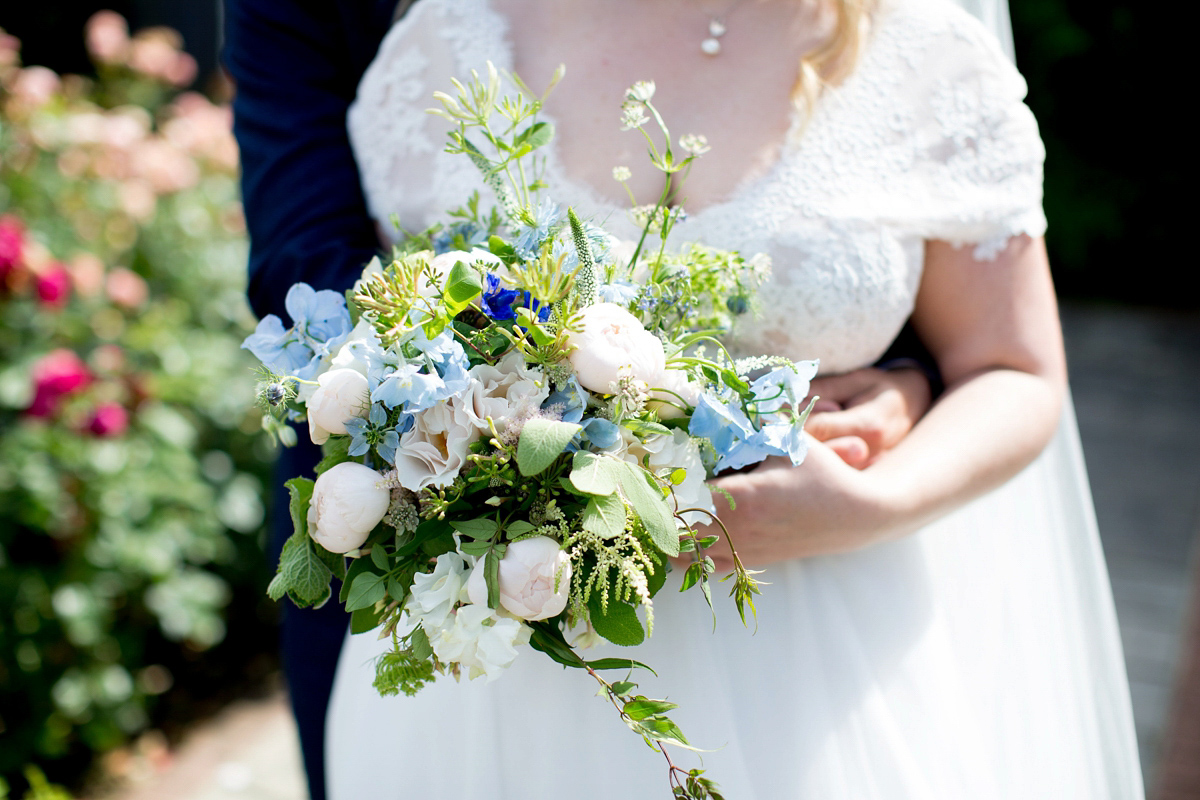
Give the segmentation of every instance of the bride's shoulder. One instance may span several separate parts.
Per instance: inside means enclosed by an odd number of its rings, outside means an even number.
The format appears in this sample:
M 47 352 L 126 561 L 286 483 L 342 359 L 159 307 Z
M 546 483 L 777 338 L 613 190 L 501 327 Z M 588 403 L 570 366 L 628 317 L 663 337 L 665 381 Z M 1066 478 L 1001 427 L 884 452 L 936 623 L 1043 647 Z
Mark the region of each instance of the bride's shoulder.
M 953 0 L 882 0 L 872 22 L 872 37 L 877 48 L 893 53 L 914 68 L 928 67 L 930 63 L 958 62 L 964 66 L 988 69 L 999 72 L 1016 74 L 1015 69 L 996 38 L 980 21 Z

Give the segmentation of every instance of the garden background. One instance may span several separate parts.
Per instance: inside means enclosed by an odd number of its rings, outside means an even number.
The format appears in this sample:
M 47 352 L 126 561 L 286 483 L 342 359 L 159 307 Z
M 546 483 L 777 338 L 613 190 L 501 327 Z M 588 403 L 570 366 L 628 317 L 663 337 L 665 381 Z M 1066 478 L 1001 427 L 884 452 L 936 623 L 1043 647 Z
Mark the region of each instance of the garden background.
M 261 555 L 272 453 L 250 409 L 254 366 L 237 347 L 254 323 L 242 297 L 246 248 L 236 184 L 236 149 L 229 134 L 228 87 L 218 68 L 219 5 L 212 3 L 54 1 L 2 7 L 0 34 L 0 774 L 17 797 L 42 773 L 74 792 L 101 793 L 120 784 L 124 766 L 157 744 L 169 747 L 232 700 L 271 691 L 277 679 L 273 607 L 262 592 L 271 570 Z M 1186 427 L 1166 434 L 1177 443 L 1193 441 L 1198 428 L 1189 412 L 1170 418 L 1171 397 L 1196 396 L 1200 304 L 1175 236 L 1186 228 L 1175 89 L 1184 74 L 1182 29 L 1155 6 L 1073 0 L 1010 0 L 1017 54 L 1047 146 L 1046 197 L 1051 258 L 1066 317 L 1080 416 L 1103 529 L 1119 530 L 1118 513 L 1151 523 L 1106 543 L 1128 652 L 1151 627 L 1171 639 L 1158 690 L 1138 690 L 1137 653 L 1129 662 L 1148 782 L 1158 785 L 1173 688 L 1189 663 L 1181 645 L 1195 527 L 1196 460 L 1144 449 L 1148 469 L 1171 465 L 1168 500 L 1139 495 L 1119 510 L 1101 486 L 1123 457 L 1117 430 L 1133 430 L 1147 408 Z M 1162 522 L 1157 554 L 1183 577 L 1168 614 L 1123 582 L 1123 553 L 1147 546 L 1166 502 L 1179 513 Z M 1107 368 L 1124 375 L 1122 403 L 1089 400 L 1087 378 Z M 129 40 L 115 15 L 84 27 L 100 8 L 114 9 L 139 33 Z M 1136 620 L 1138 613 L 1170 620 L 1158 627 Z

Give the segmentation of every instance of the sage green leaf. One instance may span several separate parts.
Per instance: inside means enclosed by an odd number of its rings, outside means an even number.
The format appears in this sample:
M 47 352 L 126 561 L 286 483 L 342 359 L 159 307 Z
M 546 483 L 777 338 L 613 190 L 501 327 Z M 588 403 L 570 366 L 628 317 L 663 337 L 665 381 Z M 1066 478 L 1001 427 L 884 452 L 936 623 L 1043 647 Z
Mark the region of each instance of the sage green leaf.
M 612 670 L 616 669 L 629 670 L 633 668 L 641 668 L 653 674 L 657 677 L 657 673 L 647 665 L 641 662 L 631 659 L 609 658 L 605 658 L 586 662 L 586 665 L 597 671 L 604 670 Z M 636 684 L 630 684 L 630 686 L 636 686 Z M 614 683 L 614 687 L 618 685 Z
M 482 288 L 477 271 L 462 261 L 458 261 L 451 270 L 447 279 L 443 294 L 449 314 L 454 315 L 466 308 L 470 301 L 481 293 Z
M 623 711 L 632 718 L 636 720 L 642 720 L 652 716 L 659 715 L 678 707 L 678 705 L 667 701 L 649 699 L 644 696 L 638 695 L 624 704 Z
M 368 572 L 364 572 L 354 578 L 346 603 L 346 610 L 355 611 L 373 606 L 385 596 L 387 587 L 386 576 Z
M 552 465 L 575 436 L 583 429 L 577 424 L 540 418 L 535 418 L 526 422 L 521 431 L 517 453 L 517 465 L 522 475 L 528 477 L 539 474 Z
M 334 466 L 351 460 L 348 451 L 352 440 L 350 436 L 331 436 L 321 447 L 323 456 L 322 460 L 318 463 L 315 469 L 316 474 L 322 474 Z
M 531 150 L 539 148 L 544 146 L 552 140 L 554 133 L 554 128 L 550 123 L 544 122 L 538 122 L 521 132 L 515 139 L 515 144 L 519 145 L 523 144 L 527 144 Z
M 506 536 L 511 539 L 533 532 L 535 528 L 532 523 L 525 520 L 517 520 L 508 524 L 505 529 Z
M 574 453 L 570 478 L 570 484 L 579 491 L 588 494 L 601 496 L 610 495 L 616 492 L 618 482 L 619 462 L 612 457 L 583 451 Z
M 465 541 L 459 544 L 459 549 L 463 554 L 479 557 L 485 556 L 492 548 L 493 544 L 489 541 Z
M 355 610 L 351 613 L 351 634 L 360 634 L 368 632 L 378 627 L 381 621 L 381 614 L 372 606 Z
M 631 418 L 623 421 L 621 425 L 627 429 L 643 438 L 652 435 L 671 435 L 671 430 L 664 425 L 656 422 Z
M 643 469 L 635 465 L 613 459 L 620 466 L 618 481 L 621 491 L 641 521 L 656 547 L 667 556 L 673 557 L 679 555 L 679 538 L 673 515 L 666 499 L 652 477 Z
M 370 557 L 373 564 L 380 570 L 386 573 L 390 568 L 390 564 L 385 549 L 379 545 L 375 545 L 371 550 Z
M 307 536 L 307 514 L 315 484 L 314 480 L 299 477 L 288 480 L 284 485 L 289 491 L 289 510 L 293 526 L 294 533 L 303 536 Z
M 588 600 L 589 617 L 593 627 L 598 634 L 613 643 L 622 646 L 632 646 L 642 643 L 645 638 L 645 632 L 633 606 L 611 597 L 606 612 L 600 603 L 600 593 L 596 590 Z
M 500 558 L 494 548 L 488 551 L 485 557 L 484 574 L 487 592 L 487 599 L 488 607 L 492 609 L 498 609 L 500 602 L 499 573 Z
M 619 495 L 614 494 L 594 496 L 590 498 L 582 516 L 582 526 L 584 530 L 605 538 L 612 538 L 618 536 L 624 531 L 626 522 L 626 507 Z
M 413 631 L 409 639 L 410 648 L 414 657 L 420 660 L 426 660 L 432 657 L 433 653 L 431 645 L 427 635 L 422 626 L 418 625 Z
M 486 518 L 480 518 L 471 520 L 451 521 L 450 525 L 458 532 L 473 539 L 484 540 L 492 538 L 497 531 L 498 525 L 494 519 Z

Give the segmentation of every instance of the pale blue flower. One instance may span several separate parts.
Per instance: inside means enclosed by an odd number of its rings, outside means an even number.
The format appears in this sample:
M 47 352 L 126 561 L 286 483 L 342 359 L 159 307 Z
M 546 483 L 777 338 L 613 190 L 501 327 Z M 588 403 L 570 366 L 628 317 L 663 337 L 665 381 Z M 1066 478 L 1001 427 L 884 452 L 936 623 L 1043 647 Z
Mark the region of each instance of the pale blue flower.
M 386 463 L 394 464 L 396 452 L 399 446 L 399 433 L 395 428 L 387 429 L 388 413 L 381 404 L 373 404 L 367 419 L 357 418 L 346 421 L 345 426 L 351 437 L 351 443 L 348 453 L 352 456 L 363 456 L 374 446 L 377 453 Z M 412 424 L 411 416 L 402 420 L 406 423 L 405 428 Z
M 407 343 L 419 353 L 418 358 L 400 364 L 393 369 L 390 365 L 374 371 L 370 378 L 376 385 L 372 392 L 372 400 L 383 404 L 389 408 L 400 408 L 406 413 L 416 413 L 464 392 L 470 386 L 469 362 L 461 345 L 446 331 L 430 341 L 419 327 L 415 336 Z
M 563 213 L 559 206 L 547 199 L 542 201 L 533 212 L 534 225 L 524 225 L 520 227 L 512 244 L 513 248 L 523 259 L 530 260 L 536 257 L 544 241 L 549 235 L 552 228 L 559 224 L 563 217 Z
M 591 444 L 598 448 L 608 448 L 616 445 L 620 440 L 620 431 L 617 425 L 608 420 L 596 417 L 592 417 L 582 421 L 583 433 Z
M 627 306 L 638 298 L 642 291 L 641 287 L 625 280 L 618 280 L 611 283 L 601 285 L 598 289 L 598 293 L 602 301 L 623 306 Z
M 459 249 L 468 251 L 485 243 L 488 238 L 488 231 L 470 220 L 452 224 L 443 229 L 433 236 L 432 243 L 435 254 L 439 255 L 452 250 Z M 462 237 L 461 247 L 454 241 L 458 236 Z
M 797 409 L 808 393 L 810 380 L 815 374 L 816 362 L 809 361 L 796 364 L 794 368 L 788 365 L 778 367 L 754 380 L 750 387 L 754 397 L 754 409 L 760 414 L 768 414 L 778 412 L 785 404 Z
M 580 386 L 575 376 L 571 376 L 566 386 L 557 390 L 548 396 L 541 407 L 544 409 L 554 405 L 561 406 L 563 410 L 562 421 L 577 424 L 582 422 L 583 415 L 591 399 L 589 393 Z
M 297 283 L 290 288 L 285 299 L 285 306 L 293 321 L 293 328 L 285 330 L 279 316 L 269 315 L 260 321 L 255 332 L 244 340 L 242 347 L 249 350 L 273 371 L 306 379 L 314 378 L 321 361 L 325 357 L 348 336 L 352 329 L 351 319 L 342 294 L 328 290 L 317 291 L 305 283 Z

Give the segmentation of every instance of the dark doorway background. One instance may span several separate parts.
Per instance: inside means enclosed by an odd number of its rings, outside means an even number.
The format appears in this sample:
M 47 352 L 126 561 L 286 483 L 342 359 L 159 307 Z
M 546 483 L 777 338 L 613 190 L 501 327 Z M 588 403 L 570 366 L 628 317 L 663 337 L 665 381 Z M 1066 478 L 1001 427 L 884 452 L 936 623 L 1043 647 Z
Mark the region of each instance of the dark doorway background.
M 1181 98 L 1194 94 L 1183 89 L 1183 81 L 1194 69 L 1184 66 L 1186 25 L 1162 4 L 1133 4 L 1103 0 L 1010 0 L 1018 62 L 1030 85 L 1028 101 L 1040 123 L 1047 150 L 1045 207 L 1050 221 L 1048 241 L 1060 295 L 1073 298 L 1190 309 L 1200 308 L 1200 295 L 1191 286 L 1195 254 L 1177 241 L 1195 222 L 1183 216 L 1195 204 L 1184 195 L 1182 151 L 1195 145 L 1192 129 L 1182 124 Z M 203 87 L 217 66 L 220 9 L 217 0 L 140 0 L 23 2 L 12 0 L 0 7 L 0 26 L 23 40 L 26 64 L 42 64 L 60 72 L 86 72 L 91 68 L 82 43 L 83 24 L 92 12 L 106 6 L 127 16 L 132 29 L 163 24 L 179 30 L 201 69 L 197 85 Z

